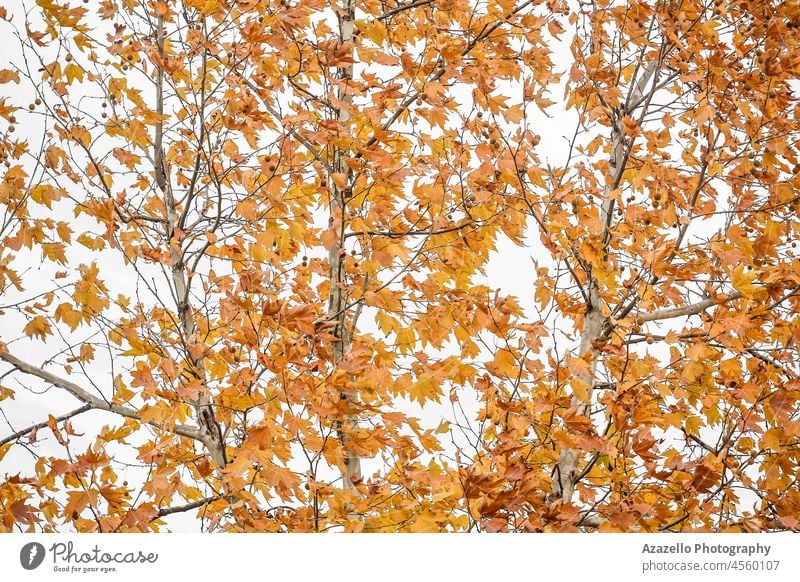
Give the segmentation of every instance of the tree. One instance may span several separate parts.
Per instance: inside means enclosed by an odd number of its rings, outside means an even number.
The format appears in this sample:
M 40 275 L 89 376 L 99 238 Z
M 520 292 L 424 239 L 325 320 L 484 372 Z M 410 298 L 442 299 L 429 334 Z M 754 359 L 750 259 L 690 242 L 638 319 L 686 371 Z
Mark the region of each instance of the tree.
M 193 511 L 204 529 L 231 531 L 552 531 L 765 530 L 798 528 L 798 473 L 797 268 L 798 104 L 791 85 L 797 80 L 800 2 L 421 1 L 109 0 L 96 4 L 39 0 L 0 13 L 20 48 L 0 79 L 9 88 L 0 110 L 4 120 L 0 273 L 2 404 L 9 434 L 0 438 L 0 522 L 4 530 L 157 531 L 175 514 Z M 510 296 L 488 273 L 495 249 L 523 248 L 535 261 L 529 295 Z M 36 414 L 31 425 L 9 419 Z M 61 409 L 66 394 L 80 406 Z

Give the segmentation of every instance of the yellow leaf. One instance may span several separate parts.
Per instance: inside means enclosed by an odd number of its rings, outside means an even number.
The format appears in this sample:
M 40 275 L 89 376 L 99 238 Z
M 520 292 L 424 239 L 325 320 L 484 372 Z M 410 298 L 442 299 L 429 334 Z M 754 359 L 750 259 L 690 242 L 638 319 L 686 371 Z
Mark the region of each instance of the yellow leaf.
M 18 84 L 20 81 L 19 72 L 7 69 L 2 69 L 0 72 L 0 84 L 4 84 L 9 82 L 13 82 Z
M 741 293 L 744 297 L 753 298 L 758 290 L 757 286 L 753 285 L 753 281 L 756 279 L 757 275 L 754 271 L 746 272 L 744 265 L 740 264 L 735 268 L 731 274 L 731 283 L 735 289 Z
M 418 381 L 413 384 L 410 389 L 410 395 L 411 399 L 423 404 L 428 400 L 434 400 L 440 396 L 441 392 L 439 384 L 431 375 L 423 374 Z
M 62 243 L 42 243 L 42 250 L 44 258 L 61 264 L 66 264 L 65 247 Z
M 360 31 L 376 45 L 381 46 L 387 38 L 387 31 L 382 22 L 378 20 L 374 20 L 370 22 L 361 20 L 357 21 L 357 26 Z
M 503 116 L 508 123 L 519 123 L 524 117 L 524 112 L 521 105 L 516 104 L 509 107 L 504 113 L 503 111 Z
M 509 377 L 517 376 L 516 375 L 519 369 L 519 365 L 511 352 L 505 349 L 500 349 L 495 355 L 494 364 L 500 374 Z
M 320 234 L 320 239 L 324 247 L 329 251 L 335 245 L 338 240 L 338 233 L 335 228 L 331 228 L 324 231 Z
M 140 163 L 141 157 L 127 150 L 120 148 L 116 148 L 111 151 L 114 157 L 129 169 L 133 169 L 136 165 Z
M 63 196 L 63 192 L 51 185 L 45 184 L 39 184 L 32 189 L 30 193 L 31 199 L 35 202 L 50 208 L 53 201 L 60 200 Z
M 697 416 L 689 416 L 685 421 L 684 427 L 687 434 L 697 436 L 701 427 L 705 425 L 705 423 L 701 417 Z
M 63 513 L 69 518 L 76 519 L 85 508 L 90 505 L 95 506 L 97 503 L 97 499 L 98 495 L 96 490 L 90 490 L 86 491 L 71 491 L 67 493 L 68 500 Z
M 333 172 L 331 177 L 336 187 L 341 190 L 347 188 L 347 179 L 344 173 L 337 172 Z
M 398 350 L 402 353 L 405 354 L 409 353 L 416 340 L 414 330 L 408 327 L 404 327 L 398 332 L 396 345 Z
M 700 106 L 696 109 L 694 117 L 696 122 L 699 124 L 701 124 L 715 118 L 717 112 L 715 107 L 707 103 Z
M 79 311 L 74 310 L 71 304 L 67 303 L 62 303 L 56 308 L 55 315 L 56 321 L 60 321 L 67 324 L 73 332 L 82 321 L 83 317 Z
M 392 332 L 399 327 L 398 321 L 394 318 L 390 316 L 383 311 L 379 311 L 375 316 L 375 321 L 380 327 L 383 333 L 387 335 Z
M 571 384 L 575 397 L 579 400 L 584 403 L 589 404 L 591 399 L 590 396 L 590 386 L 589 382 L 587 382 L 577 377 L 572 377 Z
M 51 334 L 51 327 L 45 316 L 37 316 L 26 325 L 23 332 L 29 337 L 37 336 L 41 339 L 44 339 Z
M 145 125 L 140 121 L 136 119 L 132 119 L 129 125 L 128 131 L 125 135 L 129 138 L 132 143 L 138 147 L 145 149 L 150 146 L 150 138 Z
M 114 381 L 114 386 L 115 390 L 114 397 L 114 402 L 119 403 L 123 403 L 127 402 L 132 399 L 135 395 L 135 393 L 126 387 L 120 375 L 117 375 Z
M 165 415 L 161 407 L 156 405 L 150 405 L 142 407 L 140 414 L 141 414 L 140 418 L 142 423 L 148 423 L 153 422 L 159 424 L 163 422 Z
M 762 446 L 773 451 L 779 451 L 782 447 L 782 440 L 783 432 L 779 427 L 774 427 L 765 432 L 761 440 Z
M 566 362 L 567 360 L 567 366 L 572 373 L 580 377 L 580 376 L 588 378 L 591 374 L 591 370 L 589 362 L 588 362 L 582 358 L 577 358 L 573 356 L 567 355 Z
M 82 82 L 84 77 L 84 72 L 82 68 L 76 64 L 72 63 L 67 65 L 64 72 L 67 78 L 67 84 L 72 84 L 73 81 L 77 79 L 78 81 Z
M 258 205 L 256 201 L 250 198 L 246 198 L 238 203 L 236 209 L 236 213 L 244 219 L 251 222 L 256 221 L 258 217 Z
M 67 223 L 63 221 L 59 221 L 57 225 L 57 232 L 60 239 L 66 243 L 70 243 L 71 239 L 72 231 Z
M 80 348 L 79 360 L 83 362 L 88 362 L 94 359 L 95 348 L 91 344 L 83 343 Z
M 105 246 L 104 242 L 101 238 L 85 233 L 83 233 L 77 237 L 77 242 L 86 247 L 92 250 L 102 250 Z
M 429 511 L 424 511 L 418 515 L 414 522 L 410 526 L 409 530 L 413 533 L 432 533 L 439 532 L 441 529 L 435 514 L 430 513 Z
M 438 434 L 444 434 L 449 432 L 450 428 L 450 424 L 447 420 L 442 420 L 439 426 L 435 429 L 435 433 Z

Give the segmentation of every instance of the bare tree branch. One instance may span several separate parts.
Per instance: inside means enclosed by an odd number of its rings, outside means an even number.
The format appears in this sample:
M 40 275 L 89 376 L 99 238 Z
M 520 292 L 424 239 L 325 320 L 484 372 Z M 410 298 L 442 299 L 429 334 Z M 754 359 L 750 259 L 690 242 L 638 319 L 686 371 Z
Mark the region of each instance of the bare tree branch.
M 65 390 L 81 401 L 94 409 L 107 411 L 142 422 L 140 412 L 128 407 L 110 402 L 91 394 L 78 385 L 20 359 L 7 352 L 0 352 L 0 358 L 13 366 L 19 371 L 39 378 L 52 385 Z M 160 423 L 152 420 L 145 423 L 154 427 L 205 443 L 204 436 L 198 428 L 182 425 L 171 426 L 167 423 Z
M 685 316 L 698 314 L 715 305 L 720 304 L 720 300 L 713 298 L 709 298 L 697 303 L 684 306 L 669 308 L 647 313 L 642 313 L 637 316 L 637 321 L 644 322 L 655 321 L 669 319 Z M 742 294 L 737 291 L 732 292 L 724 302 L 735 300 L 741 298 Z
M 404 11 L 423 6 L 427 5 L 432 4 L 434 0 L 418 0 L 410 3 L 403 4 L 393 9 L 388 11 L 381 15 L 377 17 L 377 20 L 382 21 L 390 18 L 395 15 Z
M 37 423 L 20 430 L 0 440 L 0 446 L 24 436 L 34 430 L 48 426 L 50 421 L 48 420 Z M 92 409 L 91 405 L 87 404 L 70 412 L 55 418 L 55 422 L 60 422 L 71 418 Z
M 192 510 L 222 498 L 222 495 L 216 495 L 183 505 L 159 508 L 156 519 L 173 514 Z

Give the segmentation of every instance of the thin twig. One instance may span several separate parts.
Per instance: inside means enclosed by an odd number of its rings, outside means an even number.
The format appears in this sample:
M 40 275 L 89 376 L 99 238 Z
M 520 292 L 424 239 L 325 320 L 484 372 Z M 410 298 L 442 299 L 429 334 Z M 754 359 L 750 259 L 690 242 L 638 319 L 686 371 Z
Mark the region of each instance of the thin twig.
M 18 431 L 0 440 L 0 446 L 12 441 L 27 434 L 36 429 L 43 428 L 49 425 L 50 421 L 49 419 L 32 425 Z M 92 409 L 91 405 L 87 404 L 54 419 L 56 423 L 66 420 Z

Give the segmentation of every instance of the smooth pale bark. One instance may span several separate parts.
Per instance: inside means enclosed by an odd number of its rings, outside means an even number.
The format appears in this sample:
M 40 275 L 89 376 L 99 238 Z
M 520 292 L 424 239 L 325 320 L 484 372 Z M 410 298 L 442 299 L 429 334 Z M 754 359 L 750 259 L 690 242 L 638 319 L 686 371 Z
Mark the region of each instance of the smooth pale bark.
M 696 315 L 721 302 L 719 299 L 709 298 L 694 304 L 660 310 L 648 313 L 638 314 L 637 321 L 643 322 L 656 321 L 691 315 Z M 738 291 L 730 293 L 725 299 L 724 302 L 735 300 L 741 298 L 742 294 Z
M 166 213 L 166 238 L 170 249 L 171 277 L 187 362 L 190 366 L 190 374 L 201 383 L 204 388 L 192 402 L 194 408 L 202 439 L 211 457 L 218 466 L 224 467 L 227 462 L 224 443 L 220 426 L 216 421 L 205 376 L 203 355 L 194 356 L 191 347 L 198 342 L 197 329 L 189 296 L 189 285 L 179 233 L 179 220 L 178 207 L 168 178 L 163 145 L 163 123 L 159 122 L 155 128 L 154 151 L 153 155 L 156 183 L 163 196 Z M 163 71 L 158 67 L 157 79 L 156 112 L 161 116 L 164 110 L 163 83 Z M 164 32 L 163 19 L 159 19 L 156 31 L 157 48 L 162 62 L 164 61 Z
M 596 289 L 593 289 L 589 297 L 591 302 L 584 317 L 584 324 L 579 348 L 581 356 L 591 349 L 591 356 L 590 375 L 580 374 L 577 379 L 589 385 L 589 399 L 591 395 L 595 376 L 597 351 L 592 345 L 592 341 L 600 336 L 607 319 L 602 314 Z M 576 475 L 578 474 L 579 455 L 575 450 L 568 448 L 561 448 L 558 470 L 557 492 L 564 503 L 570 502 L 573 496 Z M 573 396 L 572 403 L 578 410 L 579 414 L 584 415 L 588 413 L 589 405 Z
M 611 236 L 610 229 L 615 203 L 612 193 L 617 187 L 627 163 L 627 153 L 630 149 L 630 144 L 626 149 L 626 139 L 623 121 L 623 117 L 630 115 L 640 106 L 646 111 L 656 85 L 655 81 L 646 99 L 644 94 L 648 83 L 654 78 L 661 63 L 661 54 L 646 65 L 639 80 L 632 86 L 624 107 L 611 113 L 611 144 L 607 177 L 600 212 L 601 223 L 605 225 L 605 230 L 601 252 L 605 253 Z M 588 278 L 585 309 L 578 356 L 590 360 L 590 374 L 578 374 L 578 381 L 588 384 L 588 397 L 585 403 L 573 395 L 572 404 L 581 415 L 588 415 L 596 374 L 598 349 L 593 345 L 605 332 L 609 324 L 609 317 L 603 315 L 598 283 L 595 277 L 590 273 Z M 554 492 L 564 503 L 570 503 L 573 497 L 580 457 L 577 451 L 565 446 L 560 452 Z
M 345 186 L 337 185 L 335 180 L 330 179 L 330 215 L 332 228 L 338 229 L 336 239 L 329 251 L 329 292 L 327 316 L 330 321 L 335 322 L 332 332 L 337 339 L 332 345 L 333 363 L 338 366 L 351 346 L 347 323 L 347 311 L 344 290 L 346 275 L 343 257 L 346 223 L 346 205 L 352 194 L 351 187 L 352 170 L 347 162 L 349 152 L 338 147 L 333 155 L 332 171 L 345 176 Z M 355 484 L 361 481 L 361 461 L 348 442 L 347 431 L 354 427 L 357 421 L 357 415 L 345 413 L 343 419 L 337 422 L 338 435 L 344 451 L 344 457 L 341 468 L 344 488 L 358 495 Z M 355 8 L 355 0 L 342 0 L 339 13 L 340 42 L 344 45 L 352 46 L 354 36 Z M 338 110 L 338 121 L 345 127 L 351 117 L 348 107 L 352 104 L 352 96 L 343 88 L 353 77 L 353 65 L 339 67 L 339 88 L 337 98 L 347 105 Z M 345 390 L 340 393 L 340 399 L 347 405 L 357 402 L 357 394 L 349 390 Z

